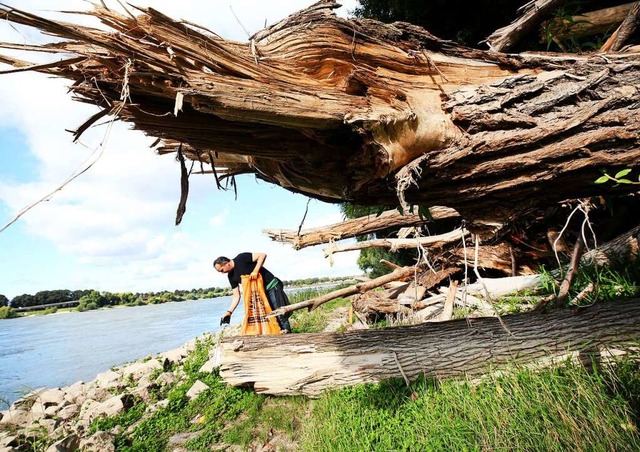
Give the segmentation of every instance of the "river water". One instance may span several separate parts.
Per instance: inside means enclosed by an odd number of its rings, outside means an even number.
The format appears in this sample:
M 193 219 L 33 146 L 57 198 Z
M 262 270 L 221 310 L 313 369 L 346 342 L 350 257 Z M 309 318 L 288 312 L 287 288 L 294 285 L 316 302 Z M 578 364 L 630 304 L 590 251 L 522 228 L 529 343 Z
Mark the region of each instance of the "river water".
M 230 297 L 217 298 L 141 306 L 116 308 L 82 312 L 74 312 L 0 320 L 0 410 L 8 408 L 4 402 L 11 403 L 31 390 L 42 387 L 64 387 L 81 380 L 86 382 L 94 379 L 96 375 L 118 365 L 151 355 L 164 352 L 182 346 L 188 341 L 205 333 L 218 331 L 220 318 L 230 303 Z M 238 309 L 233 320 L 239 322 L 242 316 L 242 309 Z

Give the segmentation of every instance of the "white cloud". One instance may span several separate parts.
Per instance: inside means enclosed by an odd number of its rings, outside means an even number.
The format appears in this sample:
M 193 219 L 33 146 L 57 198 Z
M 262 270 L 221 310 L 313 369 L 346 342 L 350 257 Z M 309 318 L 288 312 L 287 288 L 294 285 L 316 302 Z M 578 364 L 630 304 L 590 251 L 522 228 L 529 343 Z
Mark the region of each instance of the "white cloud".
M 0 130 L 20 134 L 26 147 L 8 147 L 8 137 L 0 135 L 0 165 L 6 168 L 23 158 L 30 162 L 28 178 L 3 177 L 0 170 L 0 211 L 17 212 L 60 185 L 104 144 L 104 152 L 94 166 L 59 192 L 24 215 L 19 221 L 20 246 L 6 243 L 6 235 L 0 233 L 0 250 L 17 249 L 28 258 L 29 268 L 13 268 L 11 264 L 19 256 L 3 253 L 0 265 L 0 292 L 8 296 L 58 288 L 92 288 L 115 291 L 142 291 L 227 285 L 226 279 L 212 270 L 211 261 L 220 254 L 234 255 L 243 251 L 262 251 L 268 254 L 267 267 L 283 279 L 358 273 L 355 263 L 357 253 L 338 254 L 332 268 L 324 258 L 321 245 L 296 252 L 289 246 L 273 242 L 262 233 L 262 228 L 297 228 L 306 204 L 300 197 L 263 183 L 240 185 L 238 202 L 232 192 L 218 192 L 209 176 L 193 176 L 186 216 L 180 228 L 173 225 L 179 197 L 179 167 L 170 156 L 157 157 L 149 147 L 152 140 L 120 123 L 116 123 L 105 141 L 105 126 L 87 131 L 78 144 L 72 144 L 72 135 L 64 130 L 76 128 L 97 111 L 95 107 L 72 101 L 67 91 L 68 81 L 47 77 L 41 74 L 22 73 L 0 76 Z M 170 16 L 201 24 L 227 38 L 245 41 L 246 35 L 238 21 L 251 33 L 286 16 L 315 2 L 297 0 L 262 2 L 243 0 L 204 2 L 192 0 L 147 0 L 135 2 L 141 6 L 151 6 Z M 13 3 L 20 8 L 52 18 L 60 16 L 46 11 L 86 9 L 89 4 L 83 0 L 21 0 Z M 318 203 L 311 207 L 311 214 L 303 227 L 313 227 L 340 221 L 337 208 Z M 33 43 L 44 38 L 31 30 L 0 23 L 0 41 Z M 43 254 L 52 251 L 30 244 L 37 239 L 53 244 L 65 276 L 44 267 L 54 257 Z M 257 205 L 253 201 L 256 190 L 267 191 L 281 211 L 273 215 L 273 205 Z M 261 220 L 254 224 L 245 221 L 246 213 L 253 210 Z M 18 51 L 13 53 L 24 59 L 34 60 L 33 54 Z M 87 22 L 89 18 L 64 16 L 64 20 Z M 355 8 L 356 0 L 349 0 L 341 12 Z M 0 217 L 0 228 L 10 219 Z M 119 9 L 117 2 L 107 1 L 109 5 Z

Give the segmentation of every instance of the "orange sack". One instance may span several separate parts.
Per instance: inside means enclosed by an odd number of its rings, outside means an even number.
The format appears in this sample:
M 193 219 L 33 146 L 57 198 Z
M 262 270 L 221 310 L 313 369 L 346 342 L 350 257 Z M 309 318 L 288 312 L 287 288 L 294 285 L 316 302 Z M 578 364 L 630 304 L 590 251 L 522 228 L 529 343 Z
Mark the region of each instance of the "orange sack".
M 264 287 L 262 276 L 258 274 L 257 278 L 252 278 L 248 275 L 241 276 L 245 312 L 245 316 L 241 328 L 241 335 L 277 335 L 281 334 L 281 330 L 275 317 L 265 317 L 272 312 Z

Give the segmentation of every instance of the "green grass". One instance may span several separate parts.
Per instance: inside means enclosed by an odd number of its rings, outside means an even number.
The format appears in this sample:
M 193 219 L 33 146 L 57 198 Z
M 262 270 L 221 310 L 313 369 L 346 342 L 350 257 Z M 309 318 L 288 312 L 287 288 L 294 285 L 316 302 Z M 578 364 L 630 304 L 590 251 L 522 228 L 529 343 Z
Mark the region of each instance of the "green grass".
M 592 373 L 575 364 L 567 363 L 559 368 L 537 371 L 520 368 L 511 373 L 489 377 L 476 384 L 466 381 L 447 381 L 421 380 L 407 387 L 402 380 L 373 385 L 366 385 L 332 392 L 315 402 L 311 419 L 307 424 L 300 450 L 347 451 L 380 450 L 427 451 L 480 451 L 484 450 L 563 451 L 569 450 L 608 451 L 640 450 L 640 439 L 635 422 L 637 418 L 638 386 L 640 374 L 637 363 L 619 368 L 615 374 Z
M 316 333 L 323 332 L 332 318 L 332 311 L 339 307 L 346 307 L 350 306 L 350 300 L 343 298 L 338 298 L 322 305 L 317 309 L 311 312 L 304 309 L 295 311 L 290 319 L 293 333 Z

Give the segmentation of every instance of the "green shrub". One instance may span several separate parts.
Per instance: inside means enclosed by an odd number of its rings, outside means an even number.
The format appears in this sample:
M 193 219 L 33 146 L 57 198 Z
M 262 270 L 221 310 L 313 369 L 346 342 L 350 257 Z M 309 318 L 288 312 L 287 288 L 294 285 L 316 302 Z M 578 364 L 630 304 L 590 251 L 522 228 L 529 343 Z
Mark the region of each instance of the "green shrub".
M 15 318 L 18 316 L 15 310 L 15 309 L 12 308 L 8 306 L 1 306 L 0 309 L 0 319 L 8 319 Z

